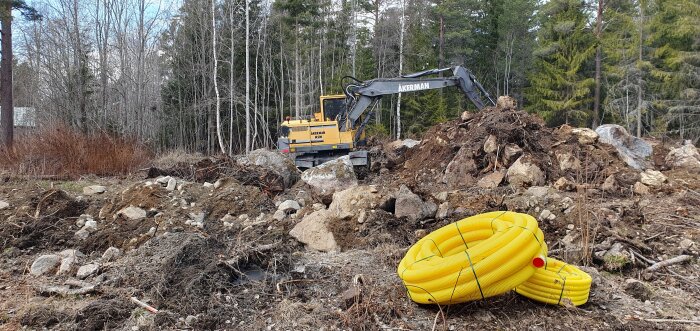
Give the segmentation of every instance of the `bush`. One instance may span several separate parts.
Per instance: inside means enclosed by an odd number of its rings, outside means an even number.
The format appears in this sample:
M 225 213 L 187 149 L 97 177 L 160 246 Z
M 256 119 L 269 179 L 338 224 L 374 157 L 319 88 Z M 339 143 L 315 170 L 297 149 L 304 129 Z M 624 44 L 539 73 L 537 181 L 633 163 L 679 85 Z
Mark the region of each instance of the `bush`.
M 58 126 L 43 129 L 32 134 L 19 137 L 11 150 L 0 149 L 0 169 L 20 175 L 45 176 L 59 176 L 74 177 L 87 174 L 104 175 L 121 175 L 130 173 L 147 164 L 151 156 L 149 149 L 135 138 L 114 136 L 104 133 L 85 134 L 64 126 Z

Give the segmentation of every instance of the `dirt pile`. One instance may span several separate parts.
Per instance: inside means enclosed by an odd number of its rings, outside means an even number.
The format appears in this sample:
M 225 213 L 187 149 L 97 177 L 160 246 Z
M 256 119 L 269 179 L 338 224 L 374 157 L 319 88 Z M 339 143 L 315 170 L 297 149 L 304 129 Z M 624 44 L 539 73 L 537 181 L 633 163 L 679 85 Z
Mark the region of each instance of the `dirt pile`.
M 477 113 L 465 113 L 462 118 L 434 126 L 427 132 L 419 146 L 406 150 L 403 164 L 396 166 L 401 178 L 411 186 L 425 192 L 434 192 L 446 189 L 462 189 L 483 184 L 478 181 L 493 173 L 503 173 L 499 178 L 492 177 L 487 180 L 500 186 L 506 183 L 522 186 L 552 184 L 561 178 L 580 184 L 602 184 L 607 177 L 627 169 L 611 146 L 599 143 L 592 139 L 583 139 L 581 133 L 565 125 L 556 129 L 547 128 L 539 116 L 522 111 L 491 107 Z M 532 174 L 532 164 L 541 171 L 541 179 L 536 178 L 531 182 L 514 179 L 512 167 L 518 163 L 526 166 L 523 172 Z

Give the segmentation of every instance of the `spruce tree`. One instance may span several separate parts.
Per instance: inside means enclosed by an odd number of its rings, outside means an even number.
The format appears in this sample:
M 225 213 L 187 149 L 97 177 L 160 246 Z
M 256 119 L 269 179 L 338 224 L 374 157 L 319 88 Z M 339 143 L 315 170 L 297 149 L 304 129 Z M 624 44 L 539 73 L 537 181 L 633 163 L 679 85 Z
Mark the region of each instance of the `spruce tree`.
M 553 0 L 543 6 L 540 19 L 541 26 L 538 36 L 538 48 L 534 51 L 535 58 L 534 69 L 530 77 L 531 85 L 526 91 L 526 97 L 529 105 L 528 109 L 539 113 L 551 124 L 571 123 L 577 125 L 585 125 L 590 117 L 591 89 L 594 83 L 593 75 L 585 71 L 595 52 L 595 45 L 592 32 L 587 26 L 588 17 L 585 13 L 585 2 L 578 0 Z

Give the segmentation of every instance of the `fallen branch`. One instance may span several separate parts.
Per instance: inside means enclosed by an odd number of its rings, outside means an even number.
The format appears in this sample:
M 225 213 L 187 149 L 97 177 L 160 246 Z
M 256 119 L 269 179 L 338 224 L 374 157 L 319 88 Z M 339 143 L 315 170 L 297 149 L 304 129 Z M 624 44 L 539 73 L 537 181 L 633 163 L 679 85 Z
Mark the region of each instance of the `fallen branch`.
M 676 257 L 662 261 L 656 263 L 645 269 L 647 270 L 644 271 L 654 271 L 661 268 L 666 267 L 686 261 L 691 259 L 691 256 L 687 255 L 681 255 Z
M 671 319 L 645 319 L 645 321 L 660 323 L 685 323 L 696 324 L 700 324 L 700 320 L 689 320 Z
M 139 306 L 154 314 L 157 314 L 158 312 L 159 311 L 155 308 L 139 300 L 135 297 L 131 297 L 130 300 L 135 303 Z

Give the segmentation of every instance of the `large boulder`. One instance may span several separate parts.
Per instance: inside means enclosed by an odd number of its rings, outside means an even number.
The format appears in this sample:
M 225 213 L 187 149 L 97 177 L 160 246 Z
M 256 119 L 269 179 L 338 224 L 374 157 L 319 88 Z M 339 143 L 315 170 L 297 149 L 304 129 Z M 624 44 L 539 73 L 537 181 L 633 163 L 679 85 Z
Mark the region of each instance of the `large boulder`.
M 630 135 L 622 126 L 611 124 L 607 124 L 597 127 L 596 132 L 599 136 L 599 141 L 614 146 L 623 161 L 628 165 L 636 169 L 645 169 L 650 166 L 648 159 L 653 152 L 652 147 L 649 143 L 642 139 Z
M 524 187 L 527 186 L 544 185 L 545 181 L 545 176 L 541 169 L 526 156 L 522 156 L 515 161 L 507 171 L 507 178 L 509 183 L 514 186 Z
M 678 168 L 682 168 L 695 171 L 700 171 L 700 154 L 697 149 L 690 141 L 686 141 L 682 147 L 678 148 L 672 148 L 669 152 L 665 158 L 666 165 L 671 168 L 677 169 Z
M 332 160 L 315 167 L 308 169 L 302 173 L 301 178 L 305 183 L 312 187 L 313 191 L 324 200 L 329 200 L 335 192 L 344 190 L 350 187 L 357 185 L 357 178 L 353 168 L 353 164 L 350 160 L 349 156 L 343 156 L 337 159 Z
M 285 187 L 290 187 L 299 180 L 300 172 L 292 160 L 279 152 L 267 149 L 257 149 L 245 155 L 241 156 L 236 159 L 236 163 L 243 165 L 255 165 L 260 166 L 280 175 L 282 177 Z
M 396 140 L 388 143 L 384 145 L 384 152 L 387 158 L 387 168 L 391 169 L 401 164 L 405 161 L 405 157 L 406 151 L 419 145 L 421 141 L 417 140 L 409 139 L 402 140 Z
M 395 209 L 395 216 L 398 218 L 405 217 L 411 221 L 415 222 L 418 221 L 435 216 L 437 209 L 437 205 L 431 201 L 424 201 L 416 194 L 404 185 L 402 185 L 396 194 Z
M 327 227 L 327 222 L 334 218 L 331 212 L 327 210 L 320 210 L 305 216 L 301 222 L 297 224 L 290 232 L 289 234 L 300 242 L 315 250 L 329 252 L 337 252 L 341 250 L 337 243 L 333 234 Z
M 359 215 L 361 211 L 374 209 L 379 207 L 382 199 L 382 196 L 374 186 L 359 185 L 351 187 L 342 191 L 337 192 L 333 194 L 333 200 L 328 209 L 334 217 L 341 219 L 353 218 L 355 215 Z

